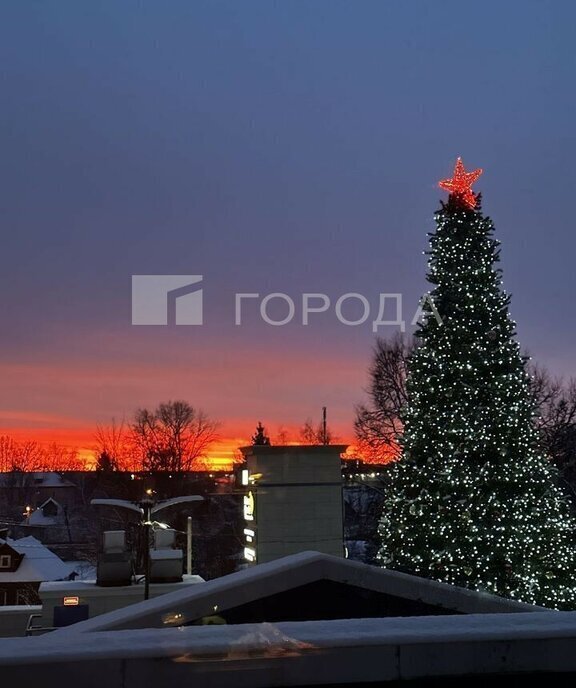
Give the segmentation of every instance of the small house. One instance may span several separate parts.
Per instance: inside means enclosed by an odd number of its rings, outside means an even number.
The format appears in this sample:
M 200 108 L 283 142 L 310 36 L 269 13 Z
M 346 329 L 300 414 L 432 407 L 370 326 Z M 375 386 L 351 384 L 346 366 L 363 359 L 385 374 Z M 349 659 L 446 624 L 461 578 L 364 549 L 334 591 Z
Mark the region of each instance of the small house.
M 49 581 L 70 580 L 75 574 L 72 567 L 63 561 L 34 537 L 29 536 L 16 540 L 8 538 L 0 540 L 0 606 L 40 604 L 38 590 L 41 582 Z

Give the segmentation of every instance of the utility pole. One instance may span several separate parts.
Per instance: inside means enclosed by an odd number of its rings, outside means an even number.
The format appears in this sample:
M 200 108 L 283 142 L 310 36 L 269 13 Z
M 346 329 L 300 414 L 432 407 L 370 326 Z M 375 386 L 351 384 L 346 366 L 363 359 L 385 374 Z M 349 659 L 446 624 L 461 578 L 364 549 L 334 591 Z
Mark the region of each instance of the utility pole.
M 188 515 L 187 520 L 187 566 L 186 568 L 188 576 L 192 574 L 192 517 Z

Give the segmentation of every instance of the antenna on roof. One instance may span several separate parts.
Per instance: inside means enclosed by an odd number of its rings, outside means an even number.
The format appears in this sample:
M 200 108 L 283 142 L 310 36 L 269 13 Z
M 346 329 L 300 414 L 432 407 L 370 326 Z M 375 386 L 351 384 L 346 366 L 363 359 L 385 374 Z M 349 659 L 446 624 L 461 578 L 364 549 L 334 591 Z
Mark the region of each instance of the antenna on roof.
M 323 445 L 328 445 L 327 422 L 327 407 L 323 405 L 322 410 L 322 437 Z

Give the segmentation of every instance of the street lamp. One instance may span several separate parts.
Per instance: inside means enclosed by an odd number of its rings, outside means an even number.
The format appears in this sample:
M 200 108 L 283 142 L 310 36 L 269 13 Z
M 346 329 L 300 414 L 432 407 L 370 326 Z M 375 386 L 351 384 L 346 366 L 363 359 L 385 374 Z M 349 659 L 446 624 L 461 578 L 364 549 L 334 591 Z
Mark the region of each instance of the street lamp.
M 153 525 L 157 525 L 164 528 L 169 527 L 165 524 L 152 520 L 153 515 L 163 510 L 172 506 L 204 500 L 202 496 L 194 495 L 181 496 L 156 502 L 153 497 L 153 491 L 149 488 L 142 499 L 137 502 L 131 502 L 127 500 L 117 499 L 91 499 L 91 505 L 98 506 L 110 506 L 129 510 L 138 513 L 140 520 L 140 524 L 143 529 L 145 546 L 144 549 L 144 599 L 149 600 L 150 570 L 150 530 Z

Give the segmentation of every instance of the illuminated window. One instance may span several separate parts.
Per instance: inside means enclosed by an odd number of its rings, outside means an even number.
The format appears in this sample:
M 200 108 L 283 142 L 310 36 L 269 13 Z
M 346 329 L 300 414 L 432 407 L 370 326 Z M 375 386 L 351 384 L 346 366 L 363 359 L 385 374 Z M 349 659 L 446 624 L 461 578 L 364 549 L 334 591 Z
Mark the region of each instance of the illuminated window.
M 6 569 L 11 567 L 11 556 L 9 555 L 0 555 L 0 569 Z
M 243 505 L 244 519 L 248 521 L 254 520 L 254 506 L 255 508 L 254 499 L 254 494 L 250 491 L 246 496 L 245 494 L 243 501 Z

